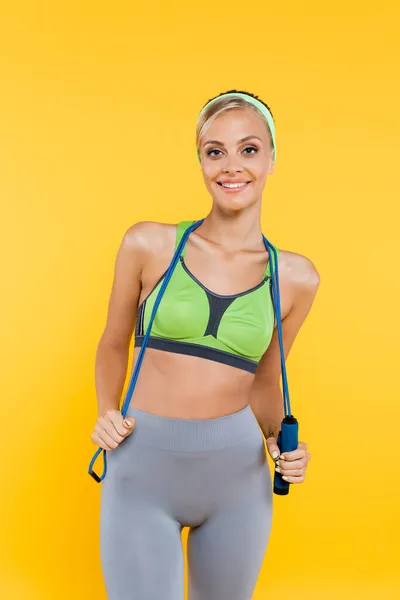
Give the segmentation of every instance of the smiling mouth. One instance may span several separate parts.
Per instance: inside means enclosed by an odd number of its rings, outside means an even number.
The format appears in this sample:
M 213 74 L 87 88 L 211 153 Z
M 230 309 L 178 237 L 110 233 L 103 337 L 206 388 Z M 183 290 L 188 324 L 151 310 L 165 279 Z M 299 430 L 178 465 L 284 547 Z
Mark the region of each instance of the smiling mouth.
M 250 181 L 238 183 L 237 184 L 231 183 L 224 184 L 224 183 L 216 181 L 218 185 L 226 190 L 235 191 L 239 191 L 243 189 L 250 183 L 252 183 Z

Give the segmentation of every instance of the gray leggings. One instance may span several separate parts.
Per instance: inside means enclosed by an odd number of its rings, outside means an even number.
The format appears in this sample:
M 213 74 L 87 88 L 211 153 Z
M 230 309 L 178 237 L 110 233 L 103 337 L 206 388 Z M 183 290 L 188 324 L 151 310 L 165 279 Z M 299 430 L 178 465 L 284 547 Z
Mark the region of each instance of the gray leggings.
M 182 600 L 184 596 L 184 567 L 181 534 L 183 527 L 190 527 L 187 541 L 189 600 L 251 600 L 270 536 L 272 513 L 272 483 L 262 434 L 251 408 L 248 404 L 244 409 L 226 416 L 211 419 L 193 420 L 162 417 L 130 407 L 127 414 L 136 417 L 136 429 L 115 449 L 107 453 L 108 471 L 101 488 L 100 549 L 108 600 Z

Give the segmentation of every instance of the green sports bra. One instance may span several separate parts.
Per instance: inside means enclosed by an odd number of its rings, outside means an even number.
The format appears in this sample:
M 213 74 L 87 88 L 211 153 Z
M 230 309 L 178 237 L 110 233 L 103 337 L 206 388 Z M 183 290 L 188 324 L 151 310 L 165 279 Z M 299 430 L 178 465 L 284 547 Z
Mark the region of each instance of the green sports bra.
M 262 280 L 258 285 L 241 293 L 230 295 L 216 294 L 203 285 L 188 269 L 184 260 L 186 246 L 185 246 L 159 305 L 148 340 L 148 347 L 171 352 L 195 356 L 225 364 L 255 373 L 259 362 L 270 343 L 276 322 L 273 301 L 269 260 Z M 135 332 L 135 347 L 141 346 L 145 335 L 157 294 L 167 271 L 166 270 L 138 308 Z M 196 221 L 183 221 L 177 225 L 176 249 L 185 230 Z

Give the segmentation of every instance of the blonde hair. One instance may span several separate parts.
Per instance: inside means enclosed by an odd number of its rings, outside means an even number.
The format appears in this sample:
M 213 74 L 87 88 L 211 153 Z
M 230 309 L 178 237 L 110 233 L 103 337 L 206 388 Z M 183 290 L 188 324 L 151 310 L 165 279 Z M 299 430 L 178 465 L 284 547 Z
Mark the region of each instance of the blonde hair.
M 203 110 L 196 127 L 196 146 L 198 153 L 200 150 L 200 141 L 214 121 L 220 116 L 228 111 L 249 108 L 258 116 L 262 119 L 266 127 L 268 134 L 271 147 L 273 149 L 273 143 L 271 133 L 267 122 L 261 111 L 255 106 L 241 97 L 225 97 L 221 94 L 221 98 L 212 102 L 209 107 L 207 107 Z M 246 92 L 261 102 L 263 102 L 255 96 Z M 271 113 L 269 107 L 263 103 L 268 109 Z

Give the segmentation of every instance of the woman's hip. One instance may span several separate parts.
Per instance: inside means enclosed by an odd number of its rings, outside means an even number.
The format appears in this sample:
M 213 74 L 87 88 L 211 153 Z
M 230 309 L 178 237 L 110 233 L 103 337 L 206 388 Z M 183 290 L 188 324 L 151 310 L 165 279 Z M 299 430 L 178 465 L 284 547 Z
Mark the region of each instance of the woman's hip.
M 203 419 L 186 419 L 166 417 L 147 412 L 132 406 L 128 407 L 127 415 L 135 418 L 136 424 L 132 435 L 138 445 L 144 445 L 166 451 L 196 453 L 218 451 L 238 447 L 258 447 L 262 440 L 262 433 L 249 403 L 244 408 L 236 412 L 219 417 Z
M 167 485 L 178 488 L 196 489 L 201 485 L 216 488 L 222 483 L 225 488 L 245 482 L 250 485 L 252 479 L 260 476 L 264 478 L 269 475 L 263 435 L 249 404 L 239 411 L 220 417 L 208 419 L 180 419 L 165 417 L 142 411 L 134 407 L 128 409 L 127 415 L 134 417 L 136 421 L 134 430 L 117 448 L 107 453 L 108 463 L 108 473 L 103 485 L 111 478 L 130 479 L 145 488 Z

